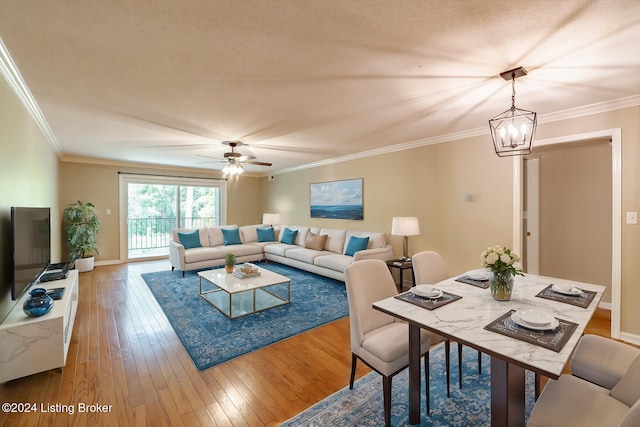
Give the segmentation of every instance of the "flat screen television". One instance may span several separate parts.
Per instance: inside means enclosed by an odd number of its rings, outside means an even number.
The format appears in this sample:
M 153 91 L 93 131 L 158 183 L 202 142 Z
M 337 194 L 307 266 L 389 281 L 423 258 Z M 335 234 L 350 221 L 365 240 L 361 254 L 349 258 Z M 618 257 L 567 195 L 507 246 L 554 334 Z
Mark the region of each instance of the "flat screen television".
M 11 288 L 12 299 L 19 299 L 25 292 L 39 277 L 46 269 L 50 263 L 50 207 L 11 207 L 11 213 L 13 262 Z

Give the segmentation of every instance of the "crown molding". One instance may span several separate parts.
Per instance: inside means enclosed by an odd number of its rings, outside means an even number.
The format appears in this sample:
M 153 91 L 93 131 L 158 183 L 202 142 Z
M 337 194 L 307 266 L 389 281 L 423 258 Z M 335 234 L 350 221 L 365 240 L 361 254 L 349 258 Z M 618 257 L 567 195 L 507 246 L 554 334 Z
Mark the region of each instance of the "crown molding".
M 77 163 L 99 165 L 105 166 L 126 167 L 150 169 L 158 169 L 178 171 L 184 171 L 188 170 L 193 171 L 198 171 L 202 173 L 213 172 L 221 172 L 217 170 L 207 170 L 201 169 L 159 164 L 155 163 L 148 163 L 114 160 L 97 158 L 74 156 L 63 155 L 60 159 L 61 162 L 70 163 Z
M 634 107 L 640 105 L 640 94 L 623 98 L 596 103 L 557 112 L 547 114 L 540 116 L 540 123 L 552 122 L 576 118 L 596 114 L 604 113 L 616 110 Z
M 409 142 L 347 155 L 283 169 L 277 171 L 273 171 L 262 176 L 286 173 L 302 170 L 364 158 L 431 145 L 449 142 L 478 136 L 489 135 L 488 128 L 483 127 L 464 131 L 451 133 L 433 137 L 421 139 Z M 547 114 L 539 115 L 539 123 L 548 123 L 602 113 L 638 106 L 640 105 L 640 94 L 627 97 L 583 106 Z
M 19 71 L 2 40 L 0 38 L 0 71 L 14 91 L 27 110 L 31 115 L 56 154 L 60 156 L 62 151 L 60 146 L 44 115 L 40 109 L 23 79 Z
M 89 164 L 107 166 L 143 169 L 160 169 L 170 171 L 209 174 L 213 174 L 217 178 L 221 179 L 222 175 L 220 170 L 214 169 L 192 168 L 183 166 L 163 165 L 165 164 L 134 162 L 85 157 L 64 155 L 60 157 L 60 162 L 71 163 Z M 245 171 L 242 175 L 242 177 L 263 177 L 262 173 L 249 172 Z

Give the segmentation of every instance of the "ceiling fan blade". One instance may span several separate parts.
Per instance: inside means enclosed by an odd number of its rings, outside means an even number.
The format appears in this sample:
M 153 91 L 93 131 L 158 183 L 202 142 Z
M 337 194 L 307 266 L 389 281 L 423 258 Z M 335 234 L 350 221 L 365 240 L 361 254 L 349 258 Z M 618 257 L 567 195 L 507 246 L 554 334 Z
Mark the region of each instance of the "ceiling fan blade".
M 220 163 L 226 163 L 226 161 L 222 160 L 212 160 L 210 161 L 206 161 L 193 163 L 196 164 L 203 164 Z
M 205 158 L 212 159 L 219 161 L 227 161 L 227 159 L 219 158 L 220 157 L 215 157 L 204 155 L 196 155 L 197 157 L 201 157 Z
M 272 163 L 255 161 L 241 161 L 241 163 L 257 165 L 264 166 L 272 166 Z

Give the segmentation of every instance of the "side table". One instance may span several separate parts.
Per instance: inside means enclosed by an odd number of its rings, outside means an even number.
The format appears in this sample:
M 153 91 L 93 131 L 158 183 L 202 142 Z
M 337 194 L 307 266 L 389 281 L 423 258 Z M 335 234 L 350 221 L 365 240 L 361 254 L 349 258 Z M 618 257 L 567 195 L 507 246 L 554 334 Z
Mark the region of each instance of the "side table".
M 399 292 L 402 292 L 403 288 L 403 276 L 404 270 L 411 269 L 412 279 L 412 286 L 415 286 L 415 276 L 413 272 L 413 268 L 411 259 L 404 261 L 400 259 L 395 260 L 391 260 L 386 262 L 390 270 L 395 269 L 399 270 L 400 283 L 399 281 L 398 288 Z

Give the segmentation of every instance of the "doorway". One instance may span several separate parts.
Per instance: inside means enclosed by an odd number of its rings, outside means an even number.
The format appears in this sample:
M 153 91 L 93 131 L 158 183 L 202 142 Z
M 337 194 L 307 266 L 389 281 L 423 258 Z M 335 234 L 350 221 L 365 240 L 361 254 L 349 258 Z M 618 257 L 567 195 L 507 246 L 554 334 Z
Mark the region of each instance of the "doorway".
M 609 259 L 611 264 L 611 285 L 610 289 L 611 301 L 611 337 L 620 339 L 621 276 L 622 203 L 621 138 L 621 128 L 615 128 L 598 131 L 536 141 L 536 147 L 551 146 L 559 147 L 563 144 L 570 144 L 579 142 L 586 143 L 590 141 L 606 139 L 610 141 L 611 161 L 611 206 L 611 242 Z M 520 157 L 513 157 L 513 247 L 520 253 L 524 253 L 525 232 L 524 227 L 524 159 Z
M 611 304 L 611 263 L 612 197 L 611 146 L 609 138 L 539 147 L 524 159 L 524 241 L 523 266 L 528 273 L 606 285 L 607 289 L 600 303 Z

